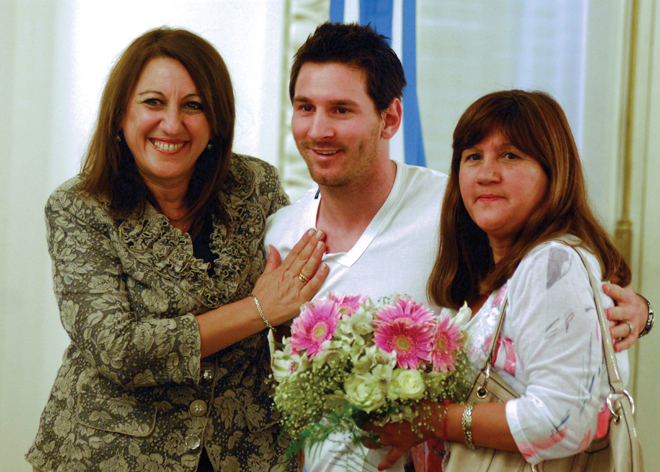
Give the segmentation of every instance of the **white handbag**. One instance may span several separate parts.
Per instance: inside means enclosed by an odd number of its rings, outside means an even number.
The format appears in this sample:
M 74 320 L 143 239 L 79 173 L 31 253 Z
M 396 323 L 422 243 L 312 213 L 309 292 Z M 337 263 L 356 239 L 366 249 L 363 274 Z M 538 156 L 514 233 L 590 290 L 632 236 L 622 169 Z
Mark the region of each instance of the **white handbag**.
M 605 361 L 610 387 L 610 393 L 607 398 L 607 404 L 611 413 L 609 434 L 592 442 L 585 452 L 561 459 L 550 460 L 534 465 L 529 464 L 520 453 L 484 448 L 470 449 L 462 443 L 447 442 L 448 456 L 443 472 L 505 472 L 515 471 L 580 472 L 584 471 L 603 472 L 611 471 L 622 472 L 643 472 L 643 459 L 633 417 L 634 406 L 632 397 L 624 389 L 614 352 L 608 321 L 599 294 L 600 282 L 595 279 L 585 258 L 575 247 L 580 241 L 569 236 L 556 239 L 573 248 L 578 254 L 589 276 L 593 297 L 598 314 Z M 491 371 L 495 347 L 503 325 L 507 301 L 502 302 L 501 310 L 485 366 L 477 377 L 467 398 L 466 404 L 491 403 L 502 402 L 519 397 L 496 373 Z

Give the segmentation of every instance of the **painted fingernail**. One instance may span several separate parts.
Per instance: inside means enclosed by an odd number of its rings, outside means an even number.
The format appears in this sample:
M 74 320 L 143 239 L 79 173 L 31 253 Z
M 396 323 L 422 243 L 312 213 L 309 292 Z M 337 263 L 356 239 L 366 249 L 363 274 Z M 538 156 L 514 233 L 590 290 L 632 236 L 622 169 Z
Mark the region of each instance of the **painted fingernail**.
M 317 230 L 316 234 L 317 238 L 319 238 L 323 236 L 323 232 L 321 230 Z
M 307 234 L 309 235 L 307 236 L 312 236 L 314 235 L 316 231 L 313 228 L 309 230 Z
M 317 249 L 321 249 L 323 246 L 323 242 L 321 241 L 320 240 L 317 244 Z
M 328 267 L 326 263 L 322 263 L 321 265 L 321 269 L 324 270 L 328 269 L 326 268 Z

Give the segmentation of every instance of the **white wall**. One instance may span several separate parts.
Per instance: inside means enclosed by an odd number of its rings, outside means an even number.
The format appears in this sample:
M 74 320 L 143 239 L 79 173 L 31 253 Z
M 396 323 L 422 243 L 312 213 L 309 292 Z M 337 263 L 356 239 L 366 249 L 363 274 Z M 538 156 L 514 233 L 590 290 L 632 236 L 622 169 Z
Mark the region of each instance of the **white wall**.
M 451 160 L 451 143 L 453 130 L 461 114 L 476 98 L 493 91 L 514 88 L 545 91 L 553 96 L 562 106 L 573 131 L 585 167 L 592 202 L 608 228 L 614 229 L 617 177 L 616 166 L 619 149 L 620 98 L 622 84 L 623 34 L 625 23 L 625 2 L 604 0 L 559 2 L 554 0 L 509 0 L 497 2 L 486 0 L 442 0 L 417 0 L 418 91 L 427 165 L 444 172 L 448 172 Z
M 650 300 L 657 313 L 660 309 L 660 217 L 660 105 L 660 11 L 656 0 L 639 0 L 639 23 L 635 32 L 638 40 L 635 68 L 635 88 L 632 121 L 632 175 L 630 216 L 633 233 L 633 276 L 636 280 L 638 290 Z M 655 330 L 636 345 L 637 357 L 637 374 L 635 378 L 636 421 L 645 459 L 645 471 L 650 472 L 660 471 L 660 403 L 656 394 L 660 389 L 660 377 L 658 373 L 658 360 L 660 356 L 660 323 L 656 322 Z M 656 321 L 660 321 L 660 316 L 656 316 Z
M 27 9 L 17 2 L 0 2 L 0 9 L 0 120 L 0 161 L 2 165 L 0 173 L 0 290 L 0 411 L 0 470 L 29 470 L 21 455 L 29 444 L 29 436 L 34 436 L 39 412 L 45 402 L 48 389 L 47 383 L 52 383 L 62 350 L 63 335 L 54 306 L 46 248 L 42 209 L 48 193 L 50 160 L 50 130 L 53 113 L 53 100 L 51 89 L 55 66 L 53 59 L 55 30 L 52 19 L 56 11 L 55 4 L 41 3 L 39 9 Z

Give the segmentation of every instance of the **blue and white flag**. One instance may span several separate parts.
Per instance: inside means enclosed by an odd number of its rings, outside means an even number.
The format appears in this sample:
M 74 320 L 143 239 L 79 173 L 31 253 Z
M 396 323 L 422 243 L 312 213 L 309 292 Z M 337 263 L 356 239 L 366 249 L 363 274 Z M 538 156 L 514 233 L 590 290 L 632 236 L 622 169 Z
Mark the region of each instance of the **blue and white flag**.
M 330 22 L 336 22 L 369 24 L 379 33 L 390 39 L 390 45 L 400 58 L 403 65 L 407 83 L 404 93 L 403 106 L 403 132 L 399 131 L 390 141 L 390 153 L 392 158 L 410 164 L 424 166 L 426 165 L 417 94 L 416 47 L 416 0 L 331 0 L 330 7 Z

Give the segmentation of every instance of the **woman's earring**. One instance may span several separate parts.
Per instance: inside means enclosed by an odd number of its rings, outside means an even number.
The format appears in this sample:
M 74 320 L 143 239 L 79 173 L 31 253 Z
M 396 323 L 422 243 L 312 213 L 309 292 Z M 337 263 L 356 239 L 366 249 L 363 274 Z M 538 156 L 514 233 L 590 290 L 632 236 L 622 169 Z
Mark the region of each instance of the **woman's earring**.
M 210 141 L 209 143 L 206 148 L 208 149 L 206 150 L 211 150 L 213 147 L 213 145 Z

